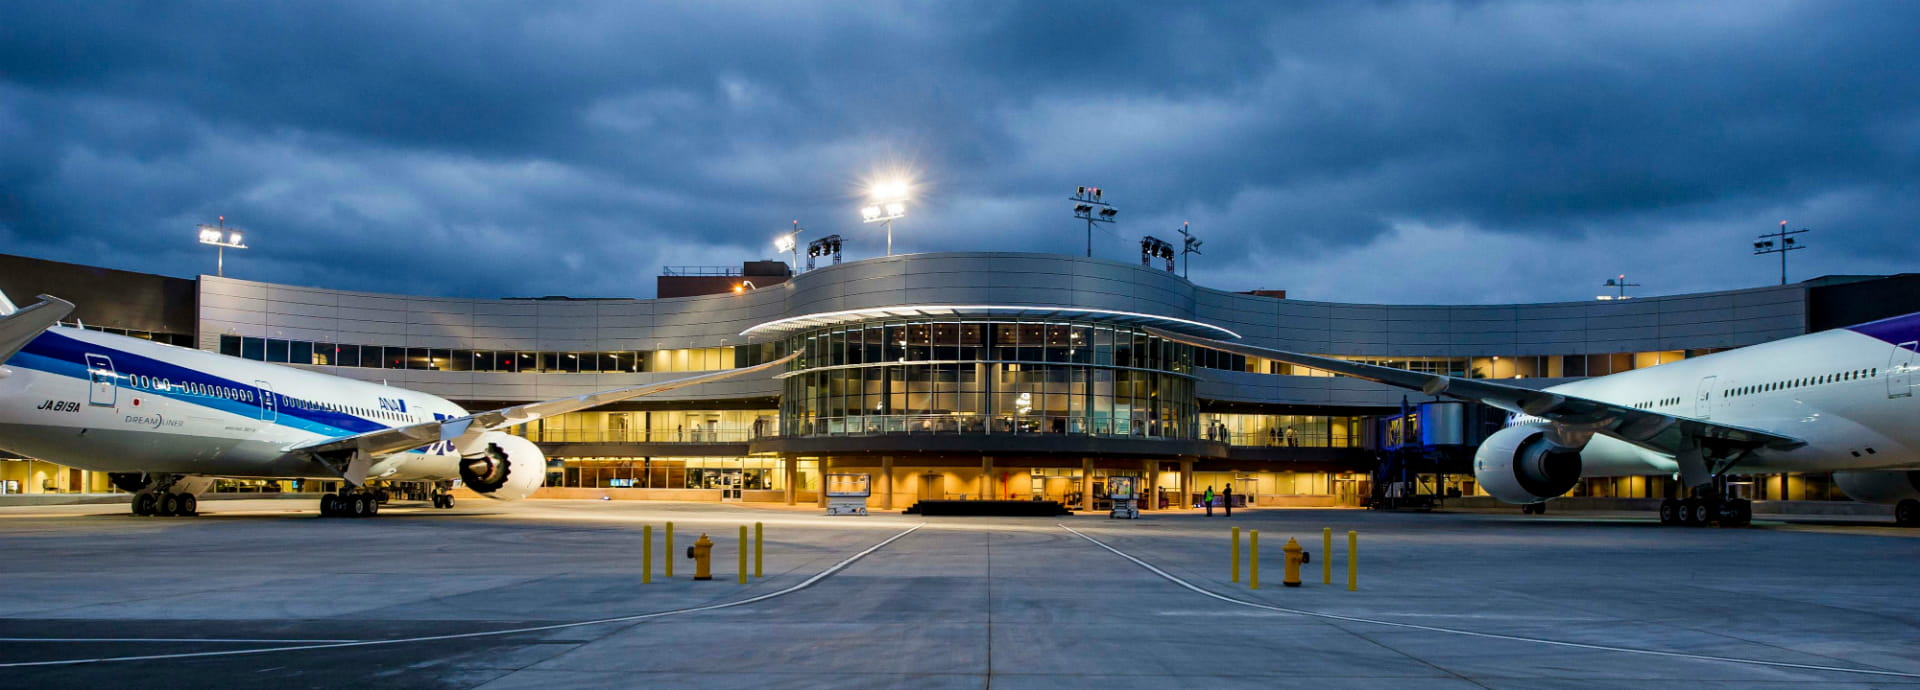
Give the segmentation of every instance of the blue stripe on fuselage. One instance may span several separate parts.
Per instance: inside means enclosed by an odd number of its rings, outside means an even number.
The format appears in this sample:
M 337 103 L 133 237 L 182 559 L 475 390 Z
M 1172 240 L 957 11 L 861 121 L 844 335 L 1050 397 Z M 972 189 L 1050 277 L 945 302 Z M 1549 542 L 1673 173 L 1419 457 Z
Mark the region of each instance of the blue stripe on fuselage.
M 106 355 L 112 359 L 119 386 L 129 391 L 160 396 L 254 419 L 259 419 L 263 391 L 250 382 L 245 383 L 213 375 L 169 362 L 99 344 L 84 341 L 50 330 L 36 338 L 5 364 L 91 382 L 85 354 Z M 326 436 L 340 436 L 387 428 L 385 424 L 339 412 L 292 406 L 286 396 L 275 393 L 276 424 Z M 186 392 L 189 384 L 252 391 L 254 399 L 250 402 Z M 135 375 L 154 378 L 170 384 L 166 389 L 132 386 L 128 380 Z
M 1907 345 L 1908 349 L 1920 349 L 1913 344 L 1920 341 L 1920 313 L 1913 313 L 1847 327 L 1849 330 L 1876 338 L 1895 345 Z

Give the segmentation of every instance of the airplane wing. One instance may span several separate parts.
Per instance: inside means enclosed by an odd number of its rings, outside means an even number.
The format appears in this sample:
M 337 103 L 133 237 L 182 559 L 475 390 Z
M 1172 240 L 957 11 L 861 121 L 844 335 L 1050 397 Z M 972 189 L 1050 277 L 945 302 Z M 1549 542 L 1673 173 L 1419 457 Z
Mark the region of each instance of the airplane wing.
M 552 416 L 596 407 L 624 400 L 760 372 L 783 366 L 801 354 L 797 352 L 756 366 L 721 371 L 658 383 L 627 387 L 486 411 L 462 417 L 377 430 L 356 435 L 323 439 L 287 448 L 288 452 L 303 452 L 319 458 L 341 473 L 343 478 L 358 486 L 372 461 L 385 456 L 416 449 L 440 441 L 453 441 L 457 445 L 483 433 Z
M 0 294 L 0 319 L 0 363 L 4 363 L 47 329 L 55 325 L 75 308 L 74 304 L 49 295 L 39 295 L 40 302 L 21 309 L 12 309 L 12 304 Z
M 1603 434 L 1655 452 L 1672 455 L 1699 454 L 1704 448 L 1728 464 L 1746 451 L 1762 447 L 1784 450 L 1806 445 L 1803 440 L 1763 430 L 1662 413 L 1609 402 L 1478 379 L 1465 379 L 1218 341 L 1149 328 L 1152 334 L 1171 341 L 1285 362 L 1355 378 L 1480 403 L 1547 421 L 1564 445 L 1577 446 L 1589 433 Z M 1682 458 L 1682 470 L 1691 475 L 1688 458 Z

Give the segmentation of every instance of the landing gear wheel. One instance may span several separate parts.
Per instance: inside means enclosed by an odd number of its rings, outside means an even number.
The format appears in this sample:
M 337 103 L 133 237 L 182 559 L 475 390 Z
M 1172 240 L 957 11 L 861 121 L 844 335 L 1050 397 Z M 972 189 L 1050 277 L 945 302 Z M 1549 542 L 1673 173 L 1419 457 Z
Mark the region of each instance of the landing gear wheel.
M 179 514 L 179 503 L 177 494 L 164 494 L 157 497 L 155 514 L 164 517 L 170 517 Z
M 355 494 L 345 498 L 348 517 L 364 517 L 370 514 L 369 506 L 371 502 L 368 496 L 361 494 Z
M 1711 502 L 1704 500 L 1694 500 L 1692 507 L 1692 518 L 1689 523 L 1696 526 L 1706 526 L 1711 524 L 1716 512 L 1715 507 Z
M 182 493 L 184 494 L 177 494 L 178 500 L 176 511 L 177 515 L 190 517 L 197 516 L 197 497 L 192 494 Z
M 369 517 L 376 516 L 380 509 L 382 503 L 373 496 L 366 496 L 367 510 L 364 516 Z
M 1752 511 L 1751 501 L 1744 499 L 1732 499 L 1724 503 L 1721 512 L 1721 527 L 1745 527 L 1751 525 Z
M 1685 526 L 1694 526 L 1698 524 L 1695 520 L 1696 514 L 1695 510 L 1699 502 L 1697 499 L 1688 498 L 1679 500 L 1677 504 L 1678 509 L 1677 524 Z
M 333 517 L 338 516 L 341 511 L 340 506 L 340 497 L 332 493 L 327 493 L 322 496 L 320 504 L 320 512 L 323 517 Z
M 1897 525 L 1904 527 L 1920 527 L 1920 500 L 1910 499 L 1904 499 L 1895 505 L 1895 520 Z
M 1660 524 L 1665 525 L 1672 525 L 1679 524 L 1681 520 L 1679 513 L 1680 509 L 1679 502 L 1671 498 L 1661 500 L 1658 511 Z
M 132 513 L 137 516 L 151 516 L 155 514 L 156 510 L 156 495 L 149 493 L 139 493 L 134 496 L 132 504 Z
M 450 493 L 441 495 L 443 509 L 451 509 L 455 507 L 455 499 Z

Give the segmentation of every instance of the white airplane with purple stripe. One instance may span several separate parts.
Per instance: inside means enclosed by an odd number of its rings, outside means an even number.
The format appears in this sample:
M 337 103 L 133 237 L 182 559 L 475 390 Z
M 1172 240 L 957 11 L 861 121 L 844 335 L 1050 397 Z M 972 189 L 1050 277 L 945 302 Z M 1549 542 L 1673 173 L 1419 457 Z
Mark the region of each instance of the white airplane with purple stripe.
M 1546 499 L 1566 494 L 1584 477 L 1671 475 L 1691 490 L 1692 496 L 1663 500 L 1660 511 L 1662 523 L 1742 525 L 1751 520 L 1751 501 L 1729 494 L 1727 477 L 1744 474 L 1833 471 L 1836 485 L 1854 500 L 1894 505 L 1898 524 L 1920 527 L 1920 380 L 1914 374 L 1920 342 L 1920 312 L 1536 390 L 1490 380 L 1447 377 L 1155 331 L 1160 337 L 1493 406 L 1513 413 L 1506 428 L 1490 436 L 1476 452 L 1473 471 L 1481 487 L 1495 497 L 1540 513 Z
M 194 515 L 198 497 L 219 477 L 343 480 L 347 489 L 321 498 L 322 515 L 365 516 L 378 512 L 375 484 L 415 480 L 435 483 L 434 506 L 452 507 L 452 496 L 441 488 L 457 479 L 478 494 L 503 501 L 525 498 L 545 482 L 545 458 L 534 443 L 502 429 L 550 416 L 782 366 L 796 354 L 755 366 L 475 413 L 434 395 L 58 324 L 75 305 L 43 294 L 38 303 L 20 309 L 0 294 L 0 450 L 108 475 L 116 487 L 132 492 L 135 515 Z

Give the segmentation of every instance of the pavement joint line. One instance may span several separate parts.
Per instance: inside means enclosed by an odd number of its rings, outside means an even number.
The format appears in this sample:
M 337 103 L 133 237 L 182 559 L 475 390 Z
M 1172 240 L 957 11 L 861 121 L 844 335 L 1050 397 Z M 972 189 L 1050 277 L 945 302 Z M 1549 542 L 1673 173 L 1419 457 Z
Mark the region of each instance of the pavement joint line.
M 1283 607 L 1244 600 L 1216 593 L 1193 584 L 1064 524 L 1055 524 L 1091 543 L 1134 563 L 1190 591 L 1225 602 L 1247 607 L 1294 615 L 1439 633 L 1531 643 L 1570 648 L 1780 668 L 1920 679 L 1920 674 L 1887 670 L 1832 666 L 1706 655 L 1660 650 L 1615 646 L 1466 630 L 1365 618 Z
M 786 595 L 807 588 L 886 546 L 920 529 L 926 523 L 919 523 L 841 561 L 801 582 L 784 589 L 735 601 L 619 617 L 501 630 L 389 639 L 351 641 L 249 649 L 20 662 L 0 663 L 0 668 L 38 667 L 231 656 L 325 649 L 332 649 L 465 639 L 539 632 L 595 625 L 641 621 L 659 618 L 742 606 Z

